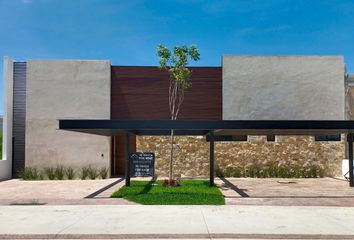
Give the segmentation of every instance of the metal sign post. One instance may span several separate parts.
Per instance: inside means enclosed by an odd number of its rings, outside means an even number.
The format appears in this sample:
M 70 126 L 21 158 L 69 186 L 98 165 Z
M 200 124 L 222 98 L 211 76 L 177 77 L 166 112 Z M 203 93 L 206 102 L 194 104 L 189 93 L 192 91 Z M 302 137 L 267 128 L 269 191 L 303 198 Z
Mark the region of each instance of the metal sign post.
M 215 168 L 214 170 L 215 165 L 214 160 L 214 133 L 215 132 L 211 131 L 209 137 L 210 135 L 210 149 L 209 147 L 210 153 L 210 185 L 213 186 L 214 186 L 214 174 Z
M 130 177 L 154 177 L 154 172 L 155 155 L 154 153 L 146 152 L 136 152 L 130 154 Z
M 349 133 L 348 136 L 348 148 L 349 170 L 349 183 L 350 187 L 354 187 L 353 170 L 353 133 Z
M 130 161 L 129 163 L 130 155 L 130 139 L 129 134 L 126 134 L 125 137 L 125 156 L 126 160 L 125 167 L 125 186 L 130 186 L 130 173 L 129 175 L 130 169 Z

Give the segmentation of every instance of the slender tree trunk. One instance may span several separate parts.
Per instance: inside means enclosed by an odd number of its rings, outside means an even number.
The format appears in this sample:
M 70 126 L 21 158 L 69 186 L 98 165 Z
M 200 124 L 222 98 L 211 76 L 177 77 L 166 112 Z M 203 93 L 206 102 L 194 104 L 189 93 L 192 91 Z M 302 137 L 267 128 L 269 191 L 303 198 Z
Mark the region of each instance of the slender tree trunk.
M 173 179 L 173 151 L 174 147 L 173 146 L 174 130 L 172 128 L 170 138 L 170 154 L 169 171 L 169 182 L 171 185 L 171 183 Z
M 171 115 L 171 120 L 176 120 L 177 117 L 176 112 L 176 101 L 178 93 L 178 86 L 176 82 L 172 81 L 170 82 L 169 95 L 169 104 Z M 170 152 L 169 171 L 169 184 L 171 185 L 173 178 L 173 153 L 174 147 L 173 143 L 174 135 L 174 131 L 175 130 L 171 129 L 170 142 Z
M 177 117 L 182 103 L 184 98 L 184 94 L 181 90 L 176 82 L 170 82 L 169 95 L 169 104 L 171 115 L 171 120 L 177 120 Z M 169 172 L 169 181 L 171 185 L 171 183 L 173 179 L 173 155 L 174 145 L 173 141 L 174 137 L 174 131 L 175 130 L 171 129 L 170 142 L 170 151 Z

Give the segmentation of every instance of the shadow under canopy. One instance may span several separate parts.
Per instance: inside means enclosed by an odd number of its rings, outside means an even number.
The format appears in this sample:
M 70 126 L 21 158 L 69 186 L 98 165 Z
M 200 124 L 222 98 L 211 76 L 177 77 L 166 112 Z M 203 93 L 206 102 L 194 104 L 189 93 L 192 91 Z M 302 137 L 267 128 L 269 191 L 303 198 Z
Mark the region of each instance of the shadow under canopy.
M 353 145 L 354 121 L 346 120 L 99 120 L 77 119 L 59 119 L 59 129 L 92 134 L 106 136 L 126 136 L 126 149 L 129 150 L 129 135 L 146 136 L 167 136 L 171 134 L 171 130 L 174 130 L 174 135 L 181 136 L 208 136 L 210 147 L 210 184 L 214 186 L 214 136 L 245 135 L 309 135 L 313 136 L 324 135 L 347 134 L 349 166 L 349 186 L 354 187 L 353 170 Z M 126 186 L 130 185 L 129 169 L 126 170 Z M 125 161 L 129 162 L 128 156 Z M 129 163 L 125 166 L 129 168 Z

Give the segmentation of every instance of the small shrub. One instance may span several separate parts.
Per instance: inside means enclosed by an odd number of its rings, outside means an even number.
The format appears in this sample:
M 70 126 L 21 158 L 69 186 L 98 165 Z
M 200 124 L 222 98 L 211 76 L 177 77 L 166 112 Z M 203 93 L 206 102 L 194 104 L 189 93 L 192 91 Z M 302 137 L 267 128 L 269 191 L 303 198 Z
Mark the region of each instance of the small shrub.
M 232 176 L 237 177 L 241 177 L 241 172 L 239 168 L 235 168 L 234 170 L 233 168 L 232 175 Z
M 45 168 L 44 171 L 47 176 L 49 180 L 54 180 L 56 176 L 55 171 L 55 169 L 50 167 L 49 168 Z
M 32 199 L 29 204 L 30 205 L 42 205 L 39 201 L 38 199 Z
M 287 172 L 286 168 L 282 167 L 279 167 L 277 170 L 277 175 L 278 177 L 283 178 L 287 176 L 287 174 L 286 170 Z
M 310 177 L 312 178 L 316 178 L 318 176 L 317 171 L 317 167 L 315 166 L 311 166 L 310 169 Z
M 108 174 L 108 169 L 104 167 L 103 167 L 99 170 L 99 174 L 102 179 L 106 179 Z
M 75 172 L 73 168 L 69 167 L 65 169 L 65 171 L 67 179 L 71 180 L 74 179 L 75 175 Z
M 224 173 L 223 172 L 218 165 L 217 167 L 216 165 L 215 174 L 217 177 L 224 177 Z
M 263 169 L 261 168 L 257 168 L 257 178 L 266 178 L 267 176 L 267 172 L 268 168 L 267 167 Z
M 321 168 L 319 169 L 318 170 L 318 175 L 321 179 L 322 178 L 325 176 L 325 170 Z
M 162 184 L 165 187 L 177 187 L 181 186 L 181 182 L 179 180 L 173 179 L 169 180 L 171 179 L 165 179 Z
M 325 171 L 323 168 L 313 165 L 305 167 L 293 166 L 281 166 L 273 165 L 261 166 L 257 165 L 259 166 L 254 166 L 245 168 L 239 167 L 226 167 L 225 169 L 217 168 L 216 172 L 216 176 L 221 177 L 241 177 L 262 178 L 310 178 L 325 177 Z
M 233 168 L 229 167 L 228 166 L 225 170 L 223 175 L 226 177 L 231 177 L 232 175 Z
M 26 180 L 42 180 L 43 178 L 43 177 L 40 172 L 35 168 L 29 167 L 25 167 L 23 170 L 19 171 L 18 175 L 21 179 Z
M 98 177 L 98 173 L 96 168 L 92 168 L 90 165 L 88 168 L 88 177 L 92 180 L 96 179 Z
M 268 175 L 267 173 L 268 177 L 272 178 L 270 177 L 278 177 L 278 172 L 276 167 L 274 166 L 269 166 L 268 171 Z
M 81 180 L 84 180 L 88 177 L 89 173 L 88 175 L 89 170 L 90 169 L 86 167 L 82 167 L 81 171 L 80 176 L 79 176 Z
M 302 175 L 301 174 L 302 171 L 300 167 L 295 167 L 291 170 L 293 170 L 292 173 L 292 177 L 297 178 L 301 178 Z
M 64 167 L 62 166 L 57 166 L 55 169 L 55 175 L 56 179 L 61 180 L 65 179 L 64 178 L 65 173 L 64 171 Z
M 253 178 L 257 176 L 257 169 L 253 168 L 250 168 L 248 172 L 249 172 L 249 177 Z

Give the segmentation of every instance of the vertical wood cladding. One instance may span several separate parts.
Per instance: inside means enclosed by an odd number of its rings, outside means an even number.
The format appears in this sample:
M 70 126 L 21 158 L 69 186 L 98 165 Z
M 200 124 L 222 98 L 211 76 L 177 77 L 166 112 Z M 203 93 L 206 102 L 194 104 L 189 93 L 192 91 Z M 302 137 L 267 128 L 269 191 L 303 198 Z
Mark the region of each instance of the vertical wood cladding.
M 138 119 L 142 120 L 161 119 L 170 119 L 168 104 L 169 75 L 167 71 L 161 70 L 157 67 L 123 66 L 111 66 L 111 119 Z M 185 95 L 185 99 L 181 111 L 179 115 L 179 119 L 200 120 L 222 120 L 222 67 L 191 67 L 192 73 L 191 82 L 192 80 L 192 88 Z
M 112 138 L 112 146 L 111 171 L 111 176 L 120 176 L 125 174 L 125 163 L 126 159 L 125 142 L 125 136 L 115 136 L 113 137 Z M 134 136 L 130 136 L 130 152 L 136 152 L 136 137 Z
M 17 176 L 18 172 L 24 169 L 25 165 L 25 121 L 26 111 L 25 113 L 26 105 L 26 62 L 15 62 L 14 65 L 13 93 L 13 171 L 12 175 Z

